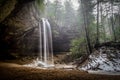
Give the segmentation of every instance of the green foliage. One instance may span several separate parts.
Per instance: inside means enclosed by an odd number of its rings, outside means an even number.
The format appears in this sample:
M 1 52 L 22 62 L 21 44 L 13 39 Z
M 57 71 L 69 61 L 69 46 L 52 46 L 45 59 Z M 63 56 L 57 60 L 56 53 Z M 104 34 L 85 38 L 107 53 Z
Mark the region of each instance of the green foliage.
M 36 0 L 36 2 L 38 6 L 39 9 L 43 11 L 44 11 L 44 0 Z
M 82 55 L 86 53 L 86 48 L 85 50 L 86 46 L 85 48 L 85 42 L 84 38 L 75 38 L 77 39 L 73 39 L 71 42 L 71 47 L 70 51 L 72 52 L 72 57 L 74 58 L 78 58 L 82 56 Z

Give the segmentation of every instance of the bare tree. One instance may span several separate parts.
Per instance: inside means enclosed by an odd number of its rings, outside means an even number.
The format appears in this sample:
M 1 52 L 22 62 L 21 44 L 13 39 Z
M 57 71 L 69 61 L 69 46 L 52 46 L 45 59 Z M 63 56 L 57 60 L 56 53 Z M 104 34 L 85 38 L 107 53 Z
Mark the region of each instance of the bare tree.
M 97 0 L 97 28 L 96 26 L 97 31 L 95 32 L 97 32 L 96 39 L 96 45 L 99 45 L 99 35 L 100 37 L 99 32 L 100 34 L 99 29 L 99 0 Z
M 89 32 L 88 28 L 89 24 L 88 26 L 88 20 L 87 9 L 85 7 L 86 3 L 82 0 L 81 1 L 82 9 L 84 22 L 84 27 L 86 40 L 88 49 L 88 54 L 91 54 L 92 53 L 92 49 L 91 46 Z

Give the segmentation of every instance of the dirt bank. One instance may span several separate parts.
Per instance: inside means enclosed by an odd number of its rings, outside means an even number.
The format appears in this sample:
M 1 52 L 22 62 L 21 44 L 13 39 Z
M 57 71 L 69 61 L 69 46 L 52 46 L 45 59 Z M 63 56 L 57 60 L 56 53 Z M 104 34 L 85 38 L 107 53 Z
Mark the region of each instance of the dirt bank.
M 21 65 L 16 64 L 14 63 L 10 63 L 0 62 L 0 80 L 119 80 L 120 78 L 120 76 L 116 76 L 102 75 L 90 74 L 86 72 L 74 70 L 60 70 L 56 69 L 52 70 L 48 69 L 49 70 L 36 69 L 34 68 L 24 67 Z

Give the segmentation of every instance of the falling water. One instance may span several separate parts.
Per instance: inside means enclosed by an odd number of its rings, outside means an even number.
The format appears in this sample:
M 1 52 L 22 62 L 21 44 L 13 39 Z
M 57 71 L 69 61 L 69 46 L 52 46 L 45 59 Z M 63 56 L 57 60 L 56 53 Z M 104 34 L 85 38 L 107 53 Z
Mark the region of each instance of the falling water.
M 39 58 L 38 56 L 37 61 L 36 59 L 33 63 L 25 65 L 25 66 L 34 67 L 39 67 L 43 68 L 54 67 L 53 54 L 52 38 L 52 33 L 50 24 L 47 19 L 43 18 L 41 19 L 42 21 L 42 25 L 40 21 L 39 23 L 39 44 L 40 42 L 39 46 L 40 44 L 39 48 L 40 47 L 39 51 L 40 49 L 39 54 Z
M 48 67 L 53 66 L 54 63 L 53 58 L 53 52 L 52 39 L 52 33 L 50 24 L 47 19 L 43 18 L 42 19 L 42 27 L 39 22 L 39 28 L 40 38 L 39 42 L 40 40 L 40 53 L 38 61 L 40 61 L 40 64 L 41 62 L 45 64 L 44 67 Z

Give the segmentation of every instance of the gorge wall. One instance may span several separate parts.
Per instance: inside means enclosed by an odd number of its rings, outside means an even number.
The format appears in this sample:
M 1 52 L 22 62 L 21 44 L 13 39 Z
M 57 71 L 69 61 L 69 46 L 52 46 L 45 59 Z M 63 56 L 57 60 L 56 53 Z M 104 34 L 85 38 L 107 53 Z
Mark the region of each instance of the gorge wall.
M 40 13 L 37 7 L 35 0 L 1 0 L 0 3 L 0 49 L 1 53 L 0 57 L 5 58 L 3 57 L 7 57 L 8 59 L 9 54 L 15 54 L 24 55 L 22 54 L 26 55 L 30 54 L 31 55 L 36 53 L 40 50 L 38 49 L 39 45 L 39 34 L 38 29 L 39 31 L 38 22 L 39 24 Z

